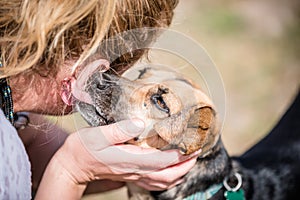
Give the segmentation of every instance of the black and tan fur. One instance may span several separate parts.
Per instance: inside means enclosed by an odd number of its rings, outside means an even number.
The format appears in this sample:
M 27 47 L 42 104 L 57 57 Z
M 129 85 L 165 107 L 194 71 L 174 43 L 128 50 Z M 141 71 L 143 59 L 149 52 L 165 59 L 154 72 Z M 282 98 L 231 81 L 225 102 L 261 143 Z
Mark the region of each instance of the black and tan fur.
M 78 101 L 76 103 L 77 109 L 92 126 L 104 125 L 132 117 L 138 117 L 144 119 L 148 128 L 142 137 L 129 142 L 134 144 L 162 149 L 178 148 L 184 154 L 189 154 L 197 150 L 202 149 L 196 164 L 188 174 L 184 176 L 185 182 L 167 191 L 139 194 L 131 194 L 133 199 L 182 199 L 199 191 L 204 191 L 213 184 L 222 183 L 225 178 L 229 176 L 229 183 L 233 186 L 237 183 L 233 175 L 236 171 L 242 175 L 243 182 L 242 186 L 247 200 L 277 200 L 296 199 L 300 192 L 300 116 L 300 97 L 298 96 L 295 102 L 271 133 L 265 138 L 240 157 L 231 158 L 227 153 L 220 138 L 220 130 L 218 126 L 218 116 L 214 106 L 208 97 L 192 82 L 173 71 L 158 69 L 144 68 L 134 81 L 108 73 L 101 74 L 97 73 L 90 77 L 85 88 L 93 100 L 93 105 Z M 210 199 L 224 199 L 225 187 L 223 188 Z

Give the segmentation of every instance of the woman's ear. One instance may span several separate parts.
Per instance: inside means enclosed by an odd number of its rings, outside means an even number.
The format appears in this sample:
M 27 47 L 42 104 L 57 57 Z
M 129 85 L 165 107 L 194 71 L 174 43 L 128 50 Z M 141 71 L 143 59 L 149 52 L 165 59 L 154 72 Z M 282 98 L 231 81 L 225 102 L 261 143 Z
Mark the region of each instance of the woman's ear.
M 75 79 L 72 75 L 72 77 L 65 78 L 62 82 L 61 88 L 60 95 L 64 103 L 69 106 L 72 105 L 72 86 L 73 84 L 71 83 L 75 81 Z
M 79 69 L 76 77 L 76 86 L 80 88 L 83 88 L 87 82 L 87 81 L 95 72 L 99 72 L 103 73 L 110 69 L 110 64 L 108 60 L 104 59 L 99 59 L 95 60 L 89 60 L 85 61 L 82 65 L 82 66 L 80 71 Z M 75 77 L 75 73 L 73 76 Z
M 89 60 L 83 63 L 82 68 L 82 70 L 78 70 L 78 75 L 76 79 L 75 74 L 74 74 L 70 77 L 64 78 L 61 85 L 61 90 L 60 94 L 62 99 L 65 104 L 69 105 L 73 105 L 74 98 L 79 100 L 88 104 L 92 104 L 92 101 L 90 97 L 85 90 L 88 79 L 95 73 L 97 72 L 101 72 L 101 73 L 105 72 L 110 69 L 110 64 L 108 60 L 102 59 L 99 59 L 95 60 Z

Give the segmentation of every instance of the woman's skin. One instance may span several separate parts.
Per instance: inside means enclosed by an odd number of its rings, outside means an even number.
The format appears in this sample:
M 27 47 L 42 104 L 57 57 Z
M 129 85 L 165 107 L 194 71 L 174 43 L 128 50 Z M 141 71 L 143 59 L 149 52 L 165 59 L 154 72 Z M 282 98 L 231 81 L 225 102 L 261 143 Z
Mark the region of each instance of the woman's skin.
M 182 181 L 181 177 L 189 171 L 195 165 L 197 154 L 188 157 L 180 155 L 178 151 L 174 150 L 160 152 L 162 151 L 154 149 L 143 149 L 139 147 L 130 145 L 121 145 L 126 141 L 133 138 L 141 133 L 144 128 L 144 123 L 140 120 L 136 119 L 132 121 L 124 121 L 106 126 L 81 129 L 67 137 L 67 135 L 56 127 L 49 132 L 45 133 L 41 136 L 32 129 L 23 130 L 39 136 L 34 138 L 28 139 L 26 145 L 32 165 L 33 175 L 33 186 L 37 187 L 39 183 L 40 177 L 46 167 L 41 183 L 37 192 L 36 199 L 80 199 L 83 193 L 86 189 L 88 183 L 95 181 L 101 184 L 103 181 L 112 180 L 118 182 L 105 182 L 105 187 L 99 185 L 99 191 L 105 191 L 122 186 L 124 181 L 133 182 L 142 187 L 149 190 L 164 190 L 174 186 Z M 32 83 L 32 87 L 28 87 L 29 80 L 21 76 L 14 77 L 10 78 L 10 84 L 13 92 L 14 108 L 16 112 L 23 111 L 56 115 L 71 112 L 71 107 L 64 104 L 60 96 L 61 86 L 62 80 L 71 76 L 71 62 L 62 67 L 55 78 L 42 77 L 37 74 L 36 83 Z M 38 125 L 41 124 L 39 116 L 33 115 L 32 122 L 36 121 Z M 121 158 L 111 160 L 108 158 Z M 122 170 L 116 171 L 116 167 Z M 47 144 L 44 149 L 40 148 Z
M 42 115 L 31 113 L 29 113 L 30 125 L 25 128 L 18 131 L 19 135 L 22 140 L 24 144 L 30 160 L 32 173 L 32 187 L 33 191 L 36 191 L 38 187 L 42 177 L 44 171 L 51 158 L 57 150 L 61 147 L 68 135 L 66 131 L 53 124 L 46 119 Z M 115 181 L 107 180 L 100 180 L 89 183 L 87 189 L 85 190 L 85 194 L 104 192 L 124 186 L 124 183 Z
M 62 66 L 58 72 L 56 77 L 45 77 L 38 74 L 34 74 L 35 78 L 23 76 L 22 74 L 17 76 L 11 77 L 9 79 L 10 85 L 12 92 L 12 96 L 14 103 L 14 112 L 24 111 L 44 114 L 53 115 L 57 115 L 66 114 L 71 111 L 72 108 L 67 106 L 62 100 L 60 94 L 62 82 L 64 78 L 72 76 L 71 67 L 73 62 L 68 62 L 63 66 Z

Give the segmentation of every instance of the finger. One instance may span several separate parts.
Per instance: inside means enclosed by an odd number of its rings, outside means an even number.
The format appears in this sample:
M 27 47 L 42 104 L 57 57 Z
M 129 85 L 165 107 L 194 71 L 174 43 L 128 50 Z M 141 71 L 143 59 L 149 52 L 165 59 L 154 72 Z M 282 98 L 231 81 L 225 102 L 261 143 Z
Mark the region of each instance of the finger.
M 153 148 L 145 148 L 137 146 L 131 145 L 120 145 L 117 147 L 125 152 L 126 152 L 130 159 L 140 159 L 141 164 L 145 163 L 146 164 L 155 165 L 157 170 L 162 169 L 169 166 L 178 164 L 191 158 L 197 157 L 194 155 L 183 155 L 176 149 L 167 150 L 163 151 Z M 140 160 L 136 160 L 137 162 Z
M 110 125 L 101 127 L 101 131 L 110 145 L 113 144 L 118 144 L 123 143 L 141 134 L 143 131 L 145 127 L 144 121 L 140 120 L 142 119 L 135 118 L 134 119 L 121 121 Z
M 192 158 L 188 160 L 183 162 L 169 167 L 164 169 L 153 172 L 148 174 L 144 174 L 143 177 L 153 180 L 154 180 L 167 183 L 172 183 L 176 181 L 190 171 L 194 166 L 196 162 L 196 158 Z
M 141 181 L 139 181 L 135 182 L 136 185 L 149 191 L 162 191 L 166 189 L 164 189 L 159 187 L 153 186 L 151 186 L 146 183 Z
M 176 150 L 160 151 L 156 149 L 152 148 L 143 148 L 138 146 L 130 145 L 118 145 L 114 146 L 110 146 L 100 151 L 93 152 L 94 157 L 100 162 L 106 165 L 114 171 L 114 172 L 119 174 L 124 173 L 134 173 L 145 174 L 160 170 L 169 166 L 177 164 L 181 161 L 182 157 L 179 152 Z
M 150 186 L 159 188 L 164 189 L 172 188 L 173 187 L 184 182 L 184 179 L 178 179 L 173 182 L 163 182 L 155 181 L 151 179 L 146 178 L 142 178 L 137 181 L 139 182 L 141 182 L 145 183 Z
M 168 186 L 167 189 L 170 189 L 178 185 L 179 185 L 184 182 L 184 179 L 179 179 L 179 180 Z
M 98 151 L 108 146 L 115 144 L 123 143 L 141 134 L 144 129 L 144 123 L 142 120 L 138 119 L 134 119 L 130 120 L 126 120 L 116 123 L 105 126 L 96 127 L 92 127 L 79 130 L 77 133 L 81 141 L 86 148 L 90 150 Z
M 108 174 L 104 175 L 101 175 L 101 179 L 105 179 L 117 181 L 129 182 L 133 182 L 137 181 L 141 179 L 141 175 L 135 174 L 120 174 L 122 175 L 114 174 Z
M 134 183 L 137 185 L 140 187 L 141 187 L 149 191 L 161 191 L 169 189 L 175 187 L 177 185 L 181 184 L 183 181 L 183 179 L 181 179 L 171 184 L 155 183 L 150 184 L 145 180 L 140 180 Z

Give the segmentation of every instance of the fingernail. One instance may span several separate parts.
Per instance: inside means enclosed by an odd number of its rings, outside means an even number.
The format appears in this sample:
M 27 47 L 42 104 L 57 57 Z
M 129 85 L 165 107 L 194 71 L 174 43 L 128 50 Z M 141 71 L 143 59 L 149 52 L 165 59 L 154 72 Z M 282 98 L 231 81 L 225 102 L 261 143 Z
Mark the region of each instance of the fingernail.
M 199 155 L 202 151 L 202 149 L 200 149 L 190 155 L 190 157 L 199 156 Z
M 186 180 L 182 179 L 179 179 L 179 180 L 174 183 L 175 184 L 170 185 L 167 189 L 170 189 L 176 186 L 177 185 L 181 184 Z
M 184 182 L 184 179 L 181 179 L 177 181 L 176 180 L 175 185 L 178 185 Z

